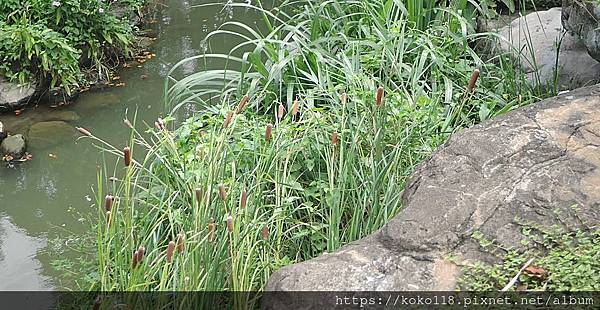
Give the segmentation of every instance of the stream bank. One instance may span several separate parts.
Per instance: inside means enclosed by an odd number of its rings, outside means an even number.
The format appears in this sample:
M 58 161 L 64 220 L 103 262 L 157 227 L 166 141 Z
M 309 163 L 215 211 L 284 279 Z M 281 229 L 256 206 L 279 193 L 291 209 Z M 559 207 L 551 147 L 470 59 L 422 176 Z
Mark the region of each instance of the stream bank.
M 31 161 L 8 168 L 0 166 L 0 282 L 10 286 L 1 285 L 2 289 L 47 290 L 67 287 L 78 288 L 76 283 L 86 282 L 82 274 L 72 275 L 78 270 L 71 264 L 82 255 L 72 248 L 78 239 L 90 232 L 90 220 L 96 220 L 96 209 L 92 206 L 97 168 L 116 159 L 101 152 L 87 140 L 78 141 L 76 127 L 84 127 L 121 147 L 128 141 L 129 131 L 123 124 L 123 118 L 137 114 L 137 124 L 151 123 L 164 112 L 162 99 L 165 78 L 171 67 L 182 59 L 201 53 L 203 40 L 207 33 L 232 18 L 252 21 L 259 20 L 256 14 L 244 10 L 222 11 L 222 7 L 193 8 L 190 3 L 179 1 L 165 1 L 166 7 L 156 14 L 156 23 L 151 24 L 157 39 L 153 42 L 152 51 L 157 56 L 118 72 L 121 81 L 125 84 L 121 87 L 110 87 L 82 93 L 74 103 L 53 108 L 46 105 L 31 106 L 17 116 L 13 113 L 0 115 L 5 131 L 24 134 L 29 140 L 28 151 L 34 156 Z M 228 50 L 234 42 L 216 39 L 212 41 L 214 50 Z M 199 69 L 199 63 L 189 62 L 178 74 L 189 74 Z M 32 131 L 41 138 L 33 139 L 29 136 Z M 187 109 L 184 114 L 194 112 Z

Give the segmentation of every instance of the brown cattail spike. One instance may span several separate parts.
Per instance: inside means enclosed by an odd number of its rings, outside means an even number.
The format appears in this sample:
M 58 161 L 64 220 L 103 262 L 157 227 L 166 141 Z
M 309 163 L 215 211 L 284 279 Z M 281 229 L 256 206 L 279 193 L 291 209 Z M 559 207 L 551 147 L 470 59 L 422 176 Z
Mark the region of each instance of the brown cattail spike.
M 226 116 L 224 123 L 223 122 L 223 127 L 224 129 L 228 127 L 232 119 L 233 115 L 233 111 L 229 111 Z
M 86 129 L 82 127 L 77 127 L 77 130 L 82 134 L 86 136 L 92 137 L 92 134 Z
M 299 102 L 297 98 L 296 100 L 294 100 L 292 108 L 292 115 L 294 118 L 297 114 L 299 110 Z
M 175 248 L 175 243 L 174 241 L 170 241 L 168 244 L 167 250 L 166 253 L 166 261 L 170 263 L 171 261 L 172 263 L 172 259 Z
M 208 229 L 208 240 L 209 242 L 213 242 L 214 241 L 214 237 L 215 227 L 214 220 L 212 219 L 209 220 Z
M 268 226 L 264 226 L 261 232 L 261 233 L 263 240 L 268 240 L 269 236 L 269 230 Z
M 183 233 L 179 233 L 177 236 L 177 248 L 179 253 L 182 255 L 185 249 L 185 236 Z
M 475 69 L 472 74 L 467 87 L 467 92 L 471 93 L 474 89 L 477 81 L 480 75 L 480 71 L 479 69 Z
M 244 95 L 239 104 L 236 110 L 236 114 L 240 114 L 249 100 L 249 96 L 248 95 Z
M 219 194 L 220 198 L 224 201 L 226 201 L 227 196 L 226 193 L 225 188 L 223 184 L 221 184 L 218 186 Z
M 105 198 L 105 211 L 110 212 L 112 209 L 114 198 L 112 195 L 107 195 Z
M 134 251 L 134 252 L 132 256 L 132 268 L 136 268 L 138 264 L 138 250 Z
M 277 115 L 278 121 L 281 121 L 283 117 L 285 109 L 282 103 L 280 103 L 278 107 L 278 113 Z
M 227 229 L 229 233 L 233 232 L 233 218 L 230 214 L 227 218 Z
M 129 167 L 131 164 L 131 159 L 132 159 L 131 155 L 131 151 L 130 147 L 125 147 L 123 151 L 124 155 L 124 163 L 126 167 Z
M 377 90 L 376 95 L 376 104 L 378 107 L 382 105 L 383 101 L 384 91 L 383 87 L 379 87 Z
M 203 198 L 203 192 L 201 188 L 196 188 L 195 191 L 195 195 L 198 206 L 200 206 L 200 204 Z
M 332 135 L 331 139 L 332 143 L 332 145 L 336 146 L 338 142 L 338 133 L 336 132 L 335 131 Z
M 273 125 L 272 124 L 268 124 L 266 127 L 265 134 L 265 140 L 268 142 L 271 138 Z
M 159 125 L 161 130 L 164 130 L 166 128 L 165 123 L 163 119 L 159 117 L 158 119 L 157 117 L 157 121 Z
M 145 252 L 145 248 L 144 246 L 140 246 L 137 251 L 137 263 L 140 265 L 143 260 Z
M 245 209 L 247 202 L 247 192 L 245 191 L 243 191 L 241 195 L 240 202 L 240 209 Z
M 341 97 L 341 101 L 342 105 L 345 105 L 347 102 L 347 95 L 346 93 L 342 93 Z

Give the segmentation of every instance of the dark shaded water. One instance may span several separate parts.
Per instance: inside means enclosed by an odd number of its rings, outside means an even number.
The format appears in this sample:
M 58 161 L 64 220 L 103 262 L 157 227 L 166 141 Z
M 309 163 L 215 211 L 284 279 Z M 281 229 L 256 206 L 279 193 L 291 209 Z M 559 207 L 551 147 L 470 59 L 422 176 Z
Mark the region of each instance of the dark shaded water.
M 33 161 L 11 168 L 0 167 L 0 290 L 49 290 L 60 288 L 60 272 L 51 267 L 51 263 L 74 255 L 65 249 L 69 244 L 65 237 L 72 234 L 79 235 L 91 230 L 86 218 L 94 219 L 96 213 L 93 199 L 97 167 L 102 166 L 102 154 L 87 139 L 77 140 L 76 126 L 84 127 L 121 149 L 129 138 L 129 130 L 122 124 L 127 111 L 131 117 L 137 111 L 139 125 L 143 122 L 150 124 L 164 112 L 162 100 L 165 77 L 172 66 L 182 59 L 202 53 L 204 36 L 224 22 L 231 19 L 254 22 L 259 19 L 255 12 L 242 8 L 231 9 L 220 6 L 191 8 L 209 1 L 166 0 L 164 8 L 159 10 L 156 24 L 149 26 L 155 30 L 157 39 L 150 49 L 156 56 L 139 67 L 134 66 L 119 73 L 126 86 L 82 94 L 76 102 L 64 108 L 51 109 L 43 106 L 28 109 L 20 116 L 0 115 L 0 120 L 9 132 L 27 134 L 33 124 L 48 121 L 56 121 L 47 125 L 37 139 L 31 141 L 29 148 L 34 157 Z M 234 43 L 221 38 L 211 41 L 212 52 L 226 51 Z M 195 62 L 188 62 L 177 75 L 190 74 L 200 69 Z M 64 119 L 64 124 L 55 122 Z

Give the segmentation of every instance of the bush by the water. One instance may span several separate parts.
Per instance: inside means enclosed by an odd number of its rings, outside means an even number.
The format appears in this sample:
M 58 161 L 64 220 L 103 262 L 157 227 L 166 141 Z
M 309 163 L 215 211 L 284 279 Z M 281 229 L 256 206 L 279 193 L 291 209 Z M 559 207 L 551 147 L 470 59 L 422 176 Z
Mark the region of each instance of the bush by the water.
M 0 74 L 24 84 L 40 76 L 50 81 L 52 86 L 61 86 L 68 89 L 79 82 L 81 78 L 79 60 L 82 56 L 91 60 L 92 65 L 99 67 L 106 57 L 117 50 L 121 53 L 125 52 L 131 43 L 131 30 L 126 15 L 120 20 L 111 13 L 115 6 L 124 6 L 132 9 L 142 5 L 145 0 L 109 1 L 81 0 L 4 0 L 0 2 Z
M 133 132 L 127 149 L 115 148 L 82 129 L 83 133 L 103 145 L 110 153 L 125 157 L 126 168 L 101 172 L 97 197 L 99 217 L 97 236 L 99 290 L 210 290 L 250 291 L 262 289 L 273 270 L 338 248 L 377 230 L 398 212 L 404 183 L 416 164 L 448 138 L 450 133 L 535 100 L 534 93 L 502 56 L 483 61 L 471 47 L 480 36 L 473 31 L 473 18 L 478 11 L 466 1 L 454 1 L 447 7 L 435 7 L 419 1 L 335 1 L 301 1 L 272 10 L 230 2 L 232 7 L 246 7 L 263 12 L 266 34 L 240 22 L 228 22 L 207 37 L 234 35 L 244 40 L 227 55 L 206 54 L 188 59 L 174 67 L 168 80 L 165 103 L 175 110 L 183 106 L 197 105 L 198 115 L 184 121 L 176 131 L 169 130 L 172 118 L 156 121 L 154 130 L 139 132 L 127 121 Z M 228 68 L 203 68 L 195 74 L 176 79 L 177 68 L 189 60 L 209 64 L 211 59 L 228 59 Z

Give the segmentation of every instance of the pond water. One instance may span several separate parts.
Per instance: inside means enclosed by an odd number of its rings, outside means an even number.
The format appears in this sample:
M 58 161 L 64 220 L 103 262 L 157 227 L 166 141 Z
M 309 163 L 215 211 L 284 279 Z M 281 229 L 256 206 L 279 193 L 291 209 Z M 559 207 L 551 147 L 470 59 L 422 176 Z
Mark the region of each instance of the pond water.
M 68 251 L 58 255 L 65 246 L 65 236 L 83 234 L 91 229 L 86 218 L 94 219 L 96 212 L 93 199 L 98 167 L 103 165 L 101 153 L 88 139 L 77 140 L 78 135 L 74 127 L 81 126 L 121 149 L 129 138 L 129 131 L 122 123 L 128 110 L 130 117 L 137 111 L 138 124 L 151 123 L 165 111 L 162 101 L 165 77 L 172 66 L 182 59 L 201 53 L 205 36 L 222 23 L 231 19 L 256 22 L 259 18 L 256 12 L 243 8 L 224 9 L 223 5 L 207 7 L 192 7 L 209 1 L 164 0 L 156 15 L 157 23 L 148 25 L 157 39 L 149 50 L 157 56 L 141 65 L 118 72 L 125 86 L 84 93 L 70 106 L 52 109 L 43 105 L 26 109 L 20 116 L 0 115 L 0 119 L 8 132 L 28 134 L 32 125 L 36 128 L 36 139 L 30 141 L 28 151 L 33 154 L 33 160 L 10 168 L 0 167 L 0 290 L 47 290 L 60 289 L 60 273 L 51 267 L 52 262 L 73 255 Z M 229 49 L 234 43 L 224 37 L 211 41 L 211 52 L 222 52 Z M 182 67 L 180 74 L 188 74 L 199 70 L 195 63 L 190 63 Z M 39 122 L 55 121 L 53 123 L 39 124 Z M 64 119 L 65 123 L 55 122 Z

